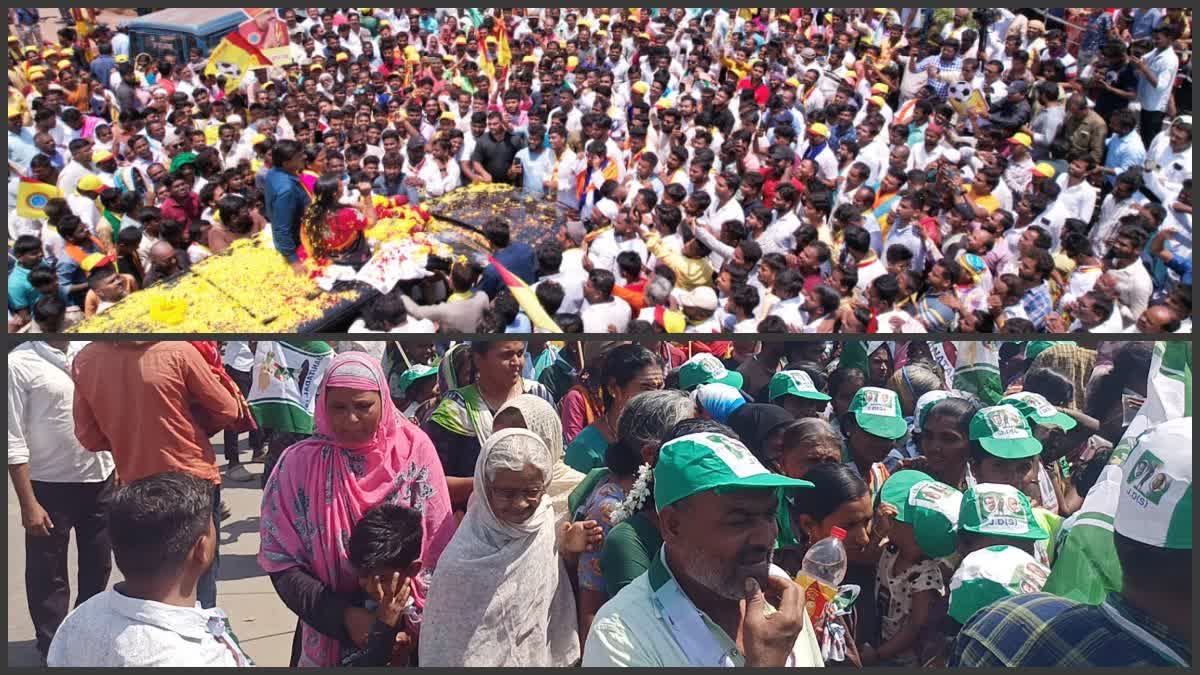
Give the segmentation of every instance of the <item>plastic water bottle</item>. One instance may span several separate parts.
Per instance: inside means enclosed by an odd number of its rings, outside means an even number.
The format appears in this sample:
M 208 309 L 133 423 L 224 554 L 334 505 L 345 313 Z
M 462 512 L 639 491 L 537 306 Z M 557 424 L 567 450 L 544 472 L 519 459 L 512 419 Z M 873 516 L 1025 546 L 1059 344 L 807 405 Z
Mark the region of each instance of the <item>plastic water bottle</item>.
M 817 542 L 809 548 L 803 560 L 801 570 L 795 580 L 803 589 L 806 607 L 811 623 L 820 632 L 827 603 L 833 600 L 847 571 L 848 564 L 846 551 L 843 542 L 847 532 L 835 526 L 831 531 L 831 535 Z

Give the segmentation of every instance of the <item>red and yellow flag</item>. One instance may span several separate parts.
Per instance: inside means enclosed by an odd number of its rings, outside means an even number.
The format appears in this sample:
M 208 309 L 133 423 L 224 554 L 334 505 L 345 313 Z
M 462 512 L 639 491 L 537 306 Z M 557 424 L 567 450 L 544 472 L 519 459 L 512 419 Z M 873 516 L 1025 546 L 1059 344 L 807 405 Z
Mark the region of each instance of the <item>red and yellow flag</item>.
M 507 68 L 511 63 L 512 58 L 507 29 L 502 20 L 497 25 L 496 29 L 498 42 L 497 65 L 503 68 Z
M 543 330 L 555 333 L 563 333 L 539 302 L 533 289 L 528 286 L 524 281 L 512 273 L 493 257 L 489 257 L 489 261 L 496 269 L 505 285 L 510 291 L 534 326 Z
M 226 78 L 225 93 L 231 93 L 237 90 L 243 78 L 248 71 L 255 68 L 272 65 L 272 61 L 256 47 L 248 42 L 244 36 L 236 31 L 225 36 L 211 54 L 204 74 L 223 76 Z
M 480 53 L 480 62 L 479 64 L 481 72 L 487 75 L 489 79 L 495 79 L 495 67 L 488 55 L 486 40 L 481 31 L 477 36 Z

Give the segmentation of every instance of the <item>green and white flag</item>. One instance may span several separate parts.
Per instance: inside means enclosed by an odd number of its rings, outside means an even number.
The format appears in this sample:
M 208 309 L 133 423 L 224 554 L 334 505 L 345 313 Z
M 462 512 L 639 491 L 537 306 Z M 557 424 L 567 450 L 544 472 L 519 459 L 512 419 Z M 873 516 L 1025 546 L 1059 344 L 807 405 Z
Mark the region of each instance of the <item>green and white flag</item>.
M 317 390 L 334 352 L 327 343 L 319 341 L 284 342 L 280 341 L 260 341 L 257 346 L 251 384 L 247 400 L 254 416 L 260 427 L 271 430 L 305 434 L 314 433 L 314 411 Z
M 1121 572 L 1113 539 L 1113 524 L 1124 478 L 1124 463 L 1139 440 L 1149 431 L 1166 421 L 1191 417 L 1191 344 L 1186 342 L 1158 342 L 1151 363 L 1146 400 L 1115 449 L 1109 466 L 1105 467 L 1095 486 L 1089 491 L 1079 512 L 1064 521 L 1058 536 L 1053 568 L 1043 591 L 1090 604 L 1100 604 L 1108 593 L 1122 590 Z
M 1003 394 L 1003 387 L 1000 376 L 999 363 L 999 349 L 1000 343 L 988 341 L 954 341 L 954 369 L 950 381 L 952 389 L 967 392 L 975 395 L 986 405 L 990 406 L 998 403 Z

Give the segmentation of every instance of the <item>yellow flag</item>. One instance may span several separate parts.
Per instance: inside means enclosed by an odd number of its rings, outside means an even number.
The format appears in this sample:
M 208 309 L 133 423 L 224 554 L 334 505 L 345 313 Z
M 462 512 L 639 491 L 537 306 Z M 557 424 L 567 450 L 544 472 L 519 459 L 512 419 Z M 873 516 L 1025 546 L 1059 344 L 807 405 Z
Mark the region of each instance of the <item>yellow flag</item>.
M 44 207 L 49 199 L 62 197 L 61 192 L 54 186 L 31 179 L 21 178 L 18 186 L 17 205 L 17 213 L 20 217 L 37 219 L 46 217 Z
M 226 77 L 226 94 L 236 91 L 246 73 L 251 69 L 263 66 L 270 66 L 271 62 L 258 48 L 248 43 L 240 33 L 235 32 L 227 35 L 212 52 L 205 70 L 206 74 Z

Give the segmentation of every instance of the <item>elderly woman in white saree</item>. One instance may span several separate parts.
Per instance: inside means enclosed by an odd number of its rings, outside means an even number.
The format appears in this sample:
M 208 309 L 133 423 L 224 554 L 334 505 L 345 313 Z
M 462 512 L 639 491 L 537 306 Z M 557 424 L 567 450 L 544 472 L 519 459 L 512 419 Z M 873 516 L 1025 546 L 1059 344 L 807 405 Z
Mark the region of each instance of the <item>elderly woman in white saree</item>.
M 564 450 L 562 424 L 557 409 L 537 395 L 523 394 L 511 400 L 498 411 L 493 422 L 493 430 L 498 431 L 507 428 L 524 428 L 537 434 L 547 445 L 555 459 L 550 485 L 547 491 L 558 525 L 569 520 L 568 497 L 585 476 L 566 465 L 564 458 Z
M 463 521 L 441 557 L 426 601 L 419 652 L 421 666 L 563 667 L 577 664 L 581 654 L 573 589 L 563 557 L 600 547 L 600 529 L 594 521 L 557 526 L 548 493 L 556 459 L 539 434 L 520 428 L 507 428 L 490 435 L 480 452 L 474 472 L 474 490 Z

